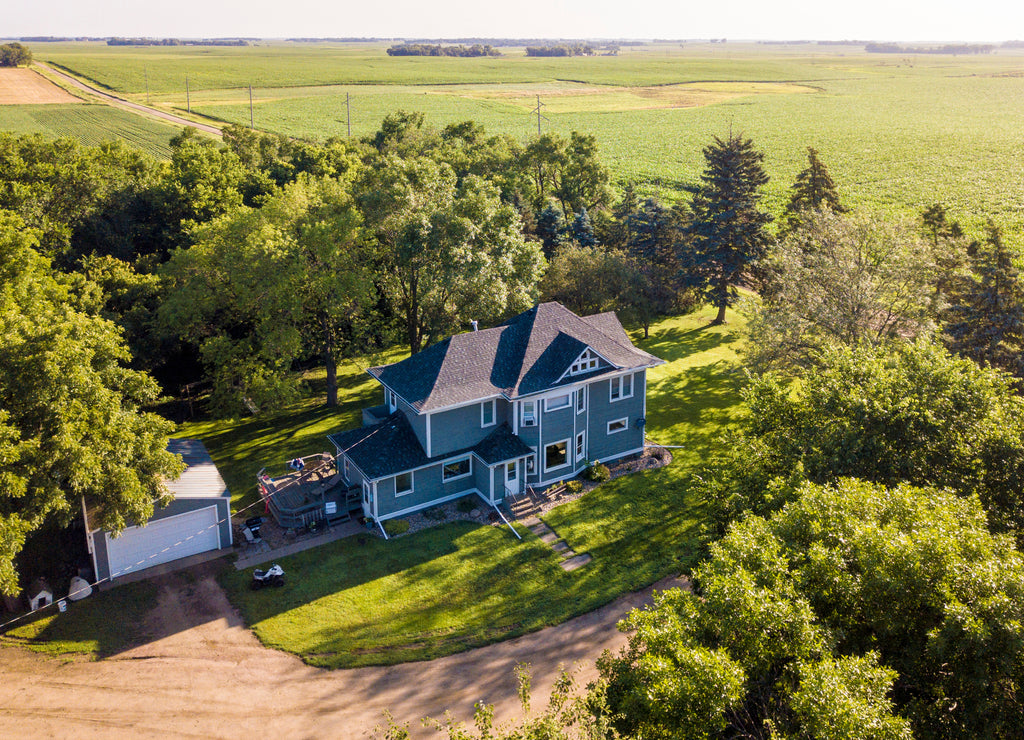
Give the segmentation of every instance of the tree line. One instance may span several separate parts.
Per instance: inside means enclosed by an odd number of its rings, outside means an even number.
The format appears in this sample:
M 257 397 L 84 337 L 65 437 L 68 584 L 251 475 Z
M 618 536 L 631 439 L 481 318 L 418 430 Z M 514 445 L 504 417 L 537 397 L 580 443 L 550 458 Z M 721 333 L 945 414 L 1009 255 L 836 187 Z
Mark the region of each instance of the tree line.
M 501 52 L 489 44 L 473 44 L 469 46 L 461 44 L 444 46 L 439 44 L 405 43 L 389 47 L 386 53 L 390 56 L 440 56 L 463 57 L 496 57 L 503 56 Z

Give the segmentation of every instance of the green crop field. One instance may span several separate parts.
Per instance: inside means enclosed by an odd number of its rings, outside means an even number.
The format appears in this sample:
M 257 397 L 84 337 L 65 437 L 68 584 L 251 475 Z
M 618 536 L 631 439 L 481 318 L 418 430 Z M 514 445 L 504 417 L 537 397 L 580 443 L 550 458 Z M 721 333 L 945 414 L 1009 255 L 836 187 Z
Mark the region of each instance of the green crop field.
M 170 154 L 169 140 L 181 130 L 122 110 L 99 104 L 53 104 L 47 105 L 0 105 L 0 130 L 19 134 L 40 133 L 55 137 L 73 137 L 88 145 L 95 145 L 118 138 L 158 157 L 168 158 Z
M 506 49 L 502 58 L 387 57 L 385 44 L 264 44 L 247 47 L 108 47 L 96 44 L 43 44 L 33 47 L 37 55 L 140 101 L 149 93 L 156 106 L 185 109 L 184 77 L 189 77 L 191 111 L 224 121 L 249 124 L 249 84 L 253 85 L 256 128 L 318 140 L 347 134 L 346 94 L 350 98 L 352 134 L 359 137 L 374 132 L 383 116 L 397 109 L 421 110 L 435 127 L 470 118 L 526 141 L 536 133 L 536 119 L 530 112 L 539 96 L 544 105 L 543 130 L 567 134 L 573 130 L 594 134 L 617 182 L 639 182 L 641 189 L 671 199 L 685 198 L 683 187 L 696 181 L 702 166 L 701 150 L 714 136 L 740 130 L 765 152 L 770 208 L 780 210 L 792 178 L 803 167 L 806 146 L 818 148 L 850 205 L 913 215 L 932 202 L 942 202 L 974 229 L 990 217 L 1012 228 L 1024 228 L 1024 56 L 1004 50 L 989 55 L 963 56 L 866 54 L 856 46 L 724 44 L 651 45 L 623 48 L 618 57 L 526 58 L 522 49 Z

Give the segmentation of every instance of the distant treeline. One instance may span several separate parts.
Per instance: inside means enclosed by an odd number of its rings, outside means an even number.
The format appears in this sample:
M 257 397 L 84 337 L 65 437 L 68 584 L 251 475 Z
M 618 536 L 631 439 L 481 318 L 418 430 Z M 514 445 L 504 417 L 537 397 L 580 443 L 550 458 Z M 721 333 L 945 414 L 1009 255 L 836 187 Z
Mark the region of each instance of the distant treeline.
M 142 38 L 121 38 L 115 37 L 107 40 L 107 45 L 114 46 L 249 46 L 254 39 L 243 39 L 239 38 L 225 39 L 190 39 L 186 40 L 171 38 L 160 39 Z
M 595 48 L 589 44 L 551 44 L 540 46 L 530 46 L 526 47 L 526 55 L 533 57 L 561 57 L 584 56 L 591 56 L 595 54 Z
M 285 41 L 292 42 L 321 42 L 344 43 L 371 42 L 379 42 L 386 39 L 375 37 L 296 37 L 284 39 Z
M 392 56 L 434 56 L 463 57 L 493 57 L 502 56 L 501 52 L 490 45 L 473 44 L 472 46 L 459 45 L 443 46 L 439 44 L 404 43 L 387 48 L 387 55 Z
M 908 46 L 890 43 L 870 43 L 865 45 L 865 51 L 869 53 L 927 54 L 976 54 L 991 53 L 995 47 L 990 44 L 949 44 L 931 47 L 917 46 Z

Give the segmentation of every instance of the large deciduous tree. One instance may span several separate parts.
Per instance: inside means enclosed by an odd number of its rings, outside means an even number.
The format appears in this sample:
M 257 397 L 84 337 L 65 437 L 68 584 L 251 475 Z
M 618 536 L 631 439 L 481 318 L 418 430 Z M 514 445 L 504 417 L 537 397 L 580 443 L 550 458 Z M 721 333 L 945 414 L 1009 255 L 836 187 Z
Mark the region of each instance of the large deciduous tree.
M 83 308 L 84 302 L 69 287 L 69 283 L 36 251 L 38 233 L 27 228 L 19 217 L 0 210 L 0 592 L 11 594 L 19 590 L 14 561 L 27 536 L 50 518 L 66 523 L 80 510 L 82 497 L 95 510 L 93 524 L 116 532 L 131 524 L 148 521 L 155 503 L 167 493 L 162 479 L 179 475 L 182 461 L 165 450 L 173 424 L 141 409 L 157 400 L 160 390 L 149 376 L 126 368 L 130 358 L 116 326 Z
M 459 185 L 451 168 L 426 158 L 406 159 L 387 157 L 369 171 L 360 186 L 359 202 L 377 247 L 377 279 L 401 318 L 406 341 L 413 354 L 475 319 L 486 322 L 526 308 L 536 299 L 536 286 L 545 265 L 539 245 L 523 239 L 517 211 L 501 201 L 496 187 L 471 174 Z
M 740 436 L 695 474 L 694 482 L 711 503 L 709 517 L 721 528 L 747 512 L 764 513 L 779 509 L 803 478 L 823 484 L 848 475 L 892 486 L 901 482 L 946 488 L 965 496 L 979 496 L 994 530 L 1024 533 L 1024 502 L 1019 485 L 1024 478 L 1024 400 L 1013 392 L 1011 377 L 954 355 L 938 344 L 922 339 L 913 343 L 895 342 L 889 345 L 838 346 L 824 350 L 819 363 L 801 373 L 794 389 L 770 374 L 754 380 L 746 394 L 747 418 Z
M 933 251 L 918 236 L 915 229 L 899 221 L 837 215 L 829 210 L 803 214 L 804 222 L 777 246 L 763 264 L 764 283 L 759 302 L 752 302 L 751 339 L 745 350 L 748 363 L 758 370 L 807 366 L 814 363 L 823 348 L 835 344 L 879 344 L 895 337 L 912 338 L 932 330 L 935 307 L 931 288 L 934 275 Z
M 770 239 L 765 228 L 771 217 L 759 210 L 760 188 L 769 181 L 761 164 L 764 155 L 755 149 L 751 140 L 732 134 L 725 140 L 715 136 L 714 142 L 703 150 L 706 165 L 691 205 L 692 219 L 687 229 L 687 239 L 681 243 L 681 275 L 684 282 L 701 293 L 706 300 L 719 309 L 713 324 L 725 323 L 726 308 L 734 304 L 738 296 L 735 285 L 752 265 L 764 256 Z
M 723 539 L 711 546 L 710 559 L 694 571 L 695 595 L 674 589 L 657 596 L 653 607 L 631 613 L 621 628 L 633 631 L 622 654 L 601 661 L 611 709 L 619 714 L 618 727 L 625 736 L 650 738 L 729 737 L 899 738 L 922 737 L 947 738 L 1013 738 L 1019 735 L 1024 695 L 1024 559 L 1008 537 L 990 535 L 979 503 L 940 490 L 885 486 L 844 479 L 831 486 L 803 485 L 794 501 L 769 519 L 753 516 L 733 525 Z
M 238 412 L 247 398 L 258 406 L 275 406 L 296 396 L 299 381 L 293 363 L 312 356 L 321 358 L 327 369 L 327 404 L 337 403 L 336 367 L 339 358 L 346 356 L 361 334 L 362 309 L 371 296 L 371 284 L 360 246 L 360 217 L 345 182 L 301 177 L 257 209 L 241 206 L 192 231 L 193 248 L 177 250 L 163 270 L 171 288 L 160 312 L 163 325 L 180 337 L 197 344 L 214 385 L 214 402 L 220 411 Z

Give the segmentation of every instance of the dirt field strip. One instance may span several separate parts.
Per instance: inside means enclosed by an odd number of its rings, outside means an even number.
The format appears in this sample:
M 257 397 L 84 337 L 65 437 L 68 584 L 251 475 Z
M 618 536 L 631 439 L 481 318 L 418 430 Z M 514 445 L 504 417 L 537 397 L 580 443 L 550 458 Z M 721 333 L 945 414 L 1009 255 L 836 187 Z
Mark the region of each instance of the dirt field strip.
M 0 105 L 54 104 L 82 103 L 80 99 L 76 98 L 35 71 L 27 68 L 6 68 L 0 70 Z
M 438 737 L 418 722 L 425 715 L 441 717 L 447 708 L 459 719 L 470 720 L 474 701 L 494 702 L 498 719 L 508 719 L 519 712 L 513 668 L 519 661 L 532 664 L 535 707 L 544 706 L 560 667 L 585 662 L 577 681 L 584 684 L 596 675 L 593 661 L 606 649 L 616 650 L 626 639 L 614 626 L 630 609 L 650 601 L 651 589 L 627 595 L 594 612 L 519 638 L 427 662 L 333 671 L 312 668 L 290 655 L 262 647 L 229 604 L 209 568 L 199 567 L 186 576 L 179 573 L 159 577 L 159 600 L 144 625 L 153 638 L 144 645 L 99 662 L 63 662 L 16 648 L 0 648 L 0 665 L 5 679 L 0 684 L 0 737 L 184 737 L 221 738 L 258 737 L 317 738 L 363 738 L 382 721 L 382 711 L 389 708 L 400 722 L 408 721 L 414 737 Z M 680 583 L 667 578 L 652 588 L 663 589 Z

